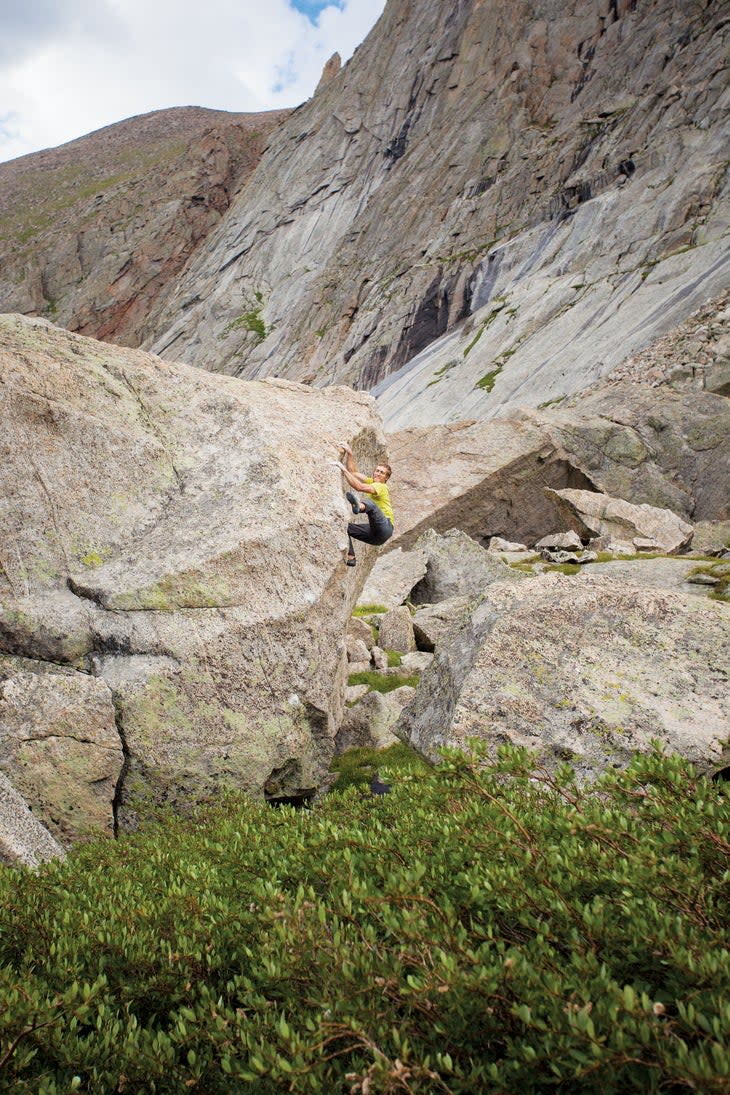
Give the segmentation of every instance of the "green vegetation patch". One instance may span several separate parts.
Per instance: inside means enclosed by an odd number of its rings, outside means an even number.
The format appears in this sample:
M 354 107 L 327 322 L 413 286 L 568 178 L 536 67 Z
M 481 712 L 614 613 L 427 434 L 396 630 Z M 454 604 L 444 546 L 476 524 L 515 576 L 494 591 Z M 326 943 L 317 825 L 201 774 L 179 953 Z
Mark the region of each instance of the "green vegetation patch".
M 543 569 L 543 573 L 556 572 L 566 575 L 575 575 L 579 573 L 582 568 L 582 564 L 576 563 L 561 563 L 559 564 L 546 564 Z
M 499 365 L 493 370 L 487 373 L 476 382 L 475 387 L 486 391 L 491 392 L 498 376 L 503 371 L 503 366 Z
M 693 568 L 689 575 L 702 574 L 707 574 L 717 579 L 716 585 L 709 587 L 708 595 L 711 599 L 721 601 L 726 603 L 730 602 L 730 568 L 728 560 L 720 560 L 714 559 L 710 565 L 700 566 Z
M 412 773 L 416 777 L 425 775 L 431 767 L 409 746 L 404 743 L 397 743 L 383 750 L 378 750 L 367 748 L 353 748 L 335 759 L 330 766 L 330 771 L 338 773 L 338 778 L 329 793 L 340 793 L 351 786 L 363 787 L 368 785 L 375 772 L 382 773 L 386 767 L 390 773 Z
M 387 606 L 376 604 L 365 604 L 363 605 L 359 605 L 354 608 L 352 615 L 357 618 L 364 617 L 371 615 L 383 614 L 389 611 Z
M 579 785 L 568 765 L 550 777 L 524 752 L 510 748 L 495 765 L 451 752 L 435 770 L 382 770 L 383 753 L 375 756 L 392 793 L 375 799 L 354 787 L 326 797 L 310 810 L 273 809 L 246 797 L 227 797 L 186 820 L 172 818 L 132 835 L 76 848 L 67 859 L 30 871 L 0 866 L 0 1061 L 3 1091 L 102 1094 L 124 1091 L 151 1095 L 321 1092 L 390 1095 L 512 1095 L 693 1092 L 722 1094 L 730 1081 L 730 954 L 727 935 L 730 802 L 724 787 L 698 778 L 684 761 L 657 755 L 636 759 L 626 773 L 611 772 L 591 788 Z
M 445 374 L 459 364 L 458 360 L 450 360 L 434 373 L 433 379 L 425 386 L 428 387 L 438 384 Z
M 262 342 L 272 331 L 274 327 L 267 327 L 262 315 L 264 305 L 262 293 L 257 290 L 254 295 L 254 301 L 250 303 L 246 312 L 229 323 L 224 329 L 221 337 L 225 338 L 234 331 L 242 328 L 254 335 L 256 344 Z
M 370 690 L 382 693 L 387 693 L 403 686 L 417 687 L 420 678 L 418 674 L 385 674 L 378 670 L 374 669 L 353 673 L 348 678 L 348 686 L 352 686 L 366 684 Z
M 545 409 L 559 404 L 567 398 L 566 394 L 561 396 L 557 397 L 538 404 L 538 409 Z

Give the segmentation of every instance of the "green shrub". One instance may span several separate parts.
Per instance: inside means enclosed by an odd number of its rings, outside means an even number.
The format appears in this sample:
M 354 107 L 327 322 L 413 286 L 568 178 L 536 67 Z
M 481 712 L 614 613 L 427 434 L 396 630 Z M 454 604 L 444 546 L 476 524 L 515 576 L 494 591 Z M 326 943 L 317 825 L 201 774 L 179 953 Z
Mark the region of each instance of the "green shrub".
M 377 799 L 352 789 L 300 812 L 236 797 L 136 835 L 74 849 L 67 861 L 33 871 L 0 869 L 0 1088 L 5 1092 L 239 1093 L 450 1093 L 458 1095 L 726 1092 L 730 1083 L 727 920 L 730 811 L 724 789 L 698 778 L 678 759 L 638 758 L 627 774 L 612 773 L 592 788 L 580 788 L 567 766 L 553 779 L 534 769 L 527 754 L 510 749 L 494 767 L 452 753 L 432 772 L 398 775 L 391 794 Z

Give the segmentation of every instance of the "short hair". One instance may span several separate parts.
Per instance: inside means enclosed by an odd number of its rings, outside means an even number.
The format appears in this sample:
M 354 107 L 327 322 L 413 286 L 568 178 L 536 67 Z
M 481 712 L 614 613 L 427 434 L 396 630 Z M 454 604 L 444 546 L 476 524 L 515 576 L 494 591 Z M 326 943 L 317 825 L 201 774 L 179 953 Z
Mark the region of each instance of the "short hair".
M 392 469 L 390 465 L 386 463 L 383 463 L 382 466 L 386 469 L 387 473 L 387 478 L 391 478 L 390 477 L 392 473 Z

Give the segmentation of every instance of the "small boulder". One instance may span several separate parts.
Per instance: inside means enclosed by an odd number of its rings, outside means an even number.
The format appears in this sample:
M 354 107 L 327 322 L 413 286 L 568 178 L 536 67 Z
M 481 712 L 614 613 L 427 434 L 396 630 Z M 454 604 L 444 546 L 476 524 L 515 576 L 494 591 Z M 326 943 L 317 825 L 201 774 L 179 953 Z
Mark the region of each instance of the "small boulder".
M 585 551 L 580 554 L 564 550 L 553 550 L 543 549 L 541 553 L 543 559 L 547 562 L 555 564 L 583 564 L 594 562 L 597 558 L 597 554 L 592 551 Z
M 383 649 L 379 646 L 374 646 L 371 651 L 372 663 L 375 668 L 380 671 L 388 670 L 388 662 L 387 655 Z
M 347 640 L 354 639 L 361 640 L 369 651 L 372 647 L 374 642 L 372 628 L 364 619 L 357 617 L 352 617 L 348 622 L 346 634 Z
M 370 659 L 370 651 L 368 647 L 362 639 L 354 639 L 347 635 L 347 655 L 349 663 L 369 663 Z
M 371 691 L 353 707 L 347 709 L 336 737 L 336 752 L 340 754 L 352 748 L 361 747 L 383 749 L 399 741 L 390 729 L 397 721 L 403 709 L 416 692 L 413 688 L 403 687 L 386 694 Z
M 394 650 L 404 654 L 416 649 L 416 644 L 411 615 L 408 607 L 402 606 L 390 611 L 382 616 L 380 623 L 379 638 L 379 646 L 386 650 Z
M 348 668 L 348 674 L 352 675 L 360 673 L 368 672 L 372 669 L 370 658 L 366 661 L 349 663 Z
M 719 584 L 721 580 L 721 578 L 712 574 L 700 572 L 698 573 L 689 575 L 685 580 L 690 584 L 709 586 L 715 586 Z
M 434 654 L 429 652 L 417 650 L 413 652 L 403 655 L 400 668 L 403 671 L 420 673 L 426 670 L 433 659 Z
M 457 529 L 452 529 L 443 535 L 430 530 L 423 534 L 415 546 L 426 555 L 427 561 L 425 576 L 412 591 L 413 604 L 432 604 L 458 596 L 476 597 L 493 582 L 503 580 L 514 581 L 517 573 L 493 553 L 489 552 L 467 534 Z
M 494 553 L 515 552 L 522 552 L 528 550 L 526 545 L 518 542 L 512 542 L 500 537 L 493 536 L 490 541 L 487 550 Z
M 361 684 L 359 685 L 355 685 L 347 686 L 345 692 L 345 700 L 347 704 L 353 704 L 358 702 L 369 690 L 368 684 Z
M 425 552 L 417 549 L 405 551 L 400 547 L 378 557 L 368 577 L 358 600 L 359 605 L 380 605 L 389 608 L 394 608 L 403 604 L 413 589 L 425 575 L 427 559 Z
M 540 551 L 547 550 L 581 550 L 583 545 L 579 536 L 573 531 L 551 534 L 542 538 L 535 544 L 535 548 Z
M 433 652 L 460 623 L 467 614 L 472 604 L 472 599 L 467 597 L 456 597 L 431 605 L 426 605 L 418 609 L 413 619 L 414 634 L 418 651 Z

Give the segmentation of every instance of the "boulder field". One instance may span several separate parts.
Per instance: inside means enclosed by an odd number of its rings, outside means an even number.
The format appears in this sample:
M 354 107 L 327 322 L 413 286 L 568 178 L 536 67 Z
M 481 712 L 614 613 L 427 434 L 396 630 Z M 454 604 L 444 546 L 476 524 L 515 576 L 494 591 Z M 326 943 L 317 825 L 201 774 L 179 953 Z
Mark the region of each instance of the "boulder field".
M 328 768 L 344 706 L 346 622 L 368 569 L 368 552 L 354 571 L 343 566 L 347 515 L 336 458 L 338 440 L 349 440 L 363 468 L 386 454 L 373 399 L 340 387 L 317 391 L 286 381 L 244 382 L 165 362 L 139 351 L 112 347 L 18 316 L 1 316 L 0 324 L 0 769 L 55 838 L 65 845 L 89 832 L 134 827 L 149 806 L 166 802 L 177 809 L 229 785 L 271 798 L 297 798 L 313 793 Z

